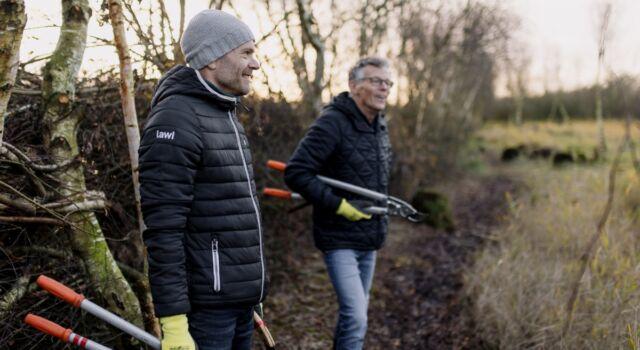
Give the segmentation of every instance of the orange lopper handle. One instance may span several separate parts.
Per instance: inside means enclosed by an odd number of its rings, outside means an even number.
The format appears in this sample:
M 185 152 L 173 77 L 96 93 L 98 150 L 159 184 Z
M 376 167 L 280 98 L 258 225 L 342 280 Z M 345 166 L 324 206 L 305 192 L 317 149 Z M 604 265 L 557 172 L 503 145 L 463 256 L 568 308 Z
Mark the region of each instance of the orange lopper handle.
M 269 168 L 283 172 L 285 172 L 284 171 L 286 167 L 286 163 L 278 161 L 272 160 L 268 160 L 267 163 L 267 167 L 269 167 Z
M 268 187 L 263 189 L 263 194 L 269 196 L 286 199 L 291 199 L 292 197 L 292 192 L 280 189 L 272 188 L 268 188 Z
M 67 329 L 51 321 L 39 316 L 30 313 L 25 316 L 24 322 L 33 327 L 44 333 L 48 334 L 55 337 L 67 342 L 70 334 L 72 333 L 72 329 Z
M 36 281 L 39 286 L 59 298 L 71 304 L 76 307 L 80 307 L 80 305 L 86 298 L 82 295 L 77 293 L 68 287 L 61 283 L 55 280 L 44 275 L 40 275 Z

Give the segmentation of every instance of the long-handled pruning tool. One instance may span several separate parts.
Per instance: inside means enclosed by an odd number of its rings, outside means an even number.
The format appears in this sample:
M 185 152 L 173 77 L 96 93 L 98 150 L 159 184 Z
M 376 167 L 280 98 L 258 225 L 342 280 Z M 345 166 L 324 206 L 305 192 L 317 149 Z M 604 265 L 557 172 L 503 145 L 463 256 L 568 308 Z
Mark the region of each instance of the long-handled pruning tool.
M 61 283 L 44 275 L 40 275 L 36 281 L 39 286 L 60 299 L 67 302 L 75 307 L 80 308 L 148 345 L 153 349 L 161 350 L 161 343 L 159 339 L 127 321 L 94 303 L 87 299 L 82 295 Z M 77 345 L 90 350 L 108 350 L 110 349 L 86 338 L 82 337 L 63 327 L 41 317 L 30 314 L 24 319 L 26 323 L 43 332 L 59 338 L 64 341 Z M 262 318 L 254 311 L 253 315 L 255 328 L 259 330 L 264 343 L 268 349 L 275 349 L 275 342 Z
M 390 215 L 403 217 L 410 221 L 416 223 L 425 220 L 425 214 L 419 212 L 408 203 L 398 198 L 371 190 L 345 182 L 320 175 L 315 175 L 319 180 L 332 187 L 343 190 L 382 204 L 382 206 L 372 204 L 359 208 L 365 213 L 377 215 Z M 286 190 L 266 187 L 263 191 L 264 195 L 287 199 L 298 199 L 303 198 L 298 194 Z M 266 167 L 283 172 L 286 168 L 286 163 L 273 160 L 269 160 Z
M 66 329 L 58 324 L 39 316 L 30 313 L 25 316 L 24 322 L 44 333 L 48 334 L 61 340 L 89 350 L 111 350 L 111 349 L 96 342 L 75 333 L 70 329 Z

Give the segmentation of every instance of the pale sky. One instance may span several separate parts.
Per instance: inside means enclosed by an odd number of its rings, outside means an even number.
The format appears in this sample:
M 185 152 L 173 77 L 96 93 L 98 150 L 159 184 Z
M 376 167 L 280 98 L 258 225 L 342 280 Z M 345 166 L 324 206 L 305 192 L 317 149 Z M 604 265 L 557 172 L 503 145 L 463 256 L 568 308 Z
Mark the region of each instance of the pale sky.
M 530 89 L 534 92 L 541 92 L 545 83 L 552 89 L 559 85 L 555 72 L 559 71 L 561 86 L 566 89 L 593 83 L 595 79 L 597 62 L 597 12 L 599 0 L 494 0 L 521 17 L 517 38 L 525 44 L 531 57 L 530 74 L 531 78 Z M 606 57 L 607 70 L 617 75 L 629 73 L 640 77 L 640 0 L 614 0 L 611 22 L 611 36 Z M 55 47 L 59 31 L 51 26 L 61 24 L 60 5 L 58 1 L 26 0 L 28 21 L 21 49 L 21 62 L 50 53 Z M 112 46 L 87 47 L 82 68 L 90 74 L 93 70 L 106 65 L 117 65 L 117 57 Z M 249 1 L 236 1 L 236 7 L 258 38 L 269 28 L 259 20 Z M 89 0 L 94 11 L 89 28 L 89 35 L 110 39 L 112 31 L 109 25 L 98 26 L 97 15 L 101 0 Z M 187 20 L 209 4 L 207 0 L 188 0 L 187 5 Z M 169 13 L 175 13 L 177 28 L 177 0 L 166 0 Z M 279 75 L 281 86 L 295 83 L 295 76 L 286 77 Z M 39 69 L 40 63 L 29 66 L 30 70 Z M 132 34 L 129 39 L 130 44 L 134 39 Z M 90 45 L 96 41 L 90 39 Z
M 596 74 L 598 42 L 598 5 L 602 1 L 588 0 L 510 0 L 503 3 L 522 18 L 521 29 L 518 38 L 526 43 L 531 53 L 531 88 L 538 92 L 543 90 L 546 69 L 550 87 L 555 89 L 557 82 L 554 72 L 559 69 L 561 83 L 565 89 L 594 83 Z M 610 23 L 611 39 L 605 55 L 607 70 L 617 75 L 626 73 L 640 76 L 640 0 L 614 0 Z

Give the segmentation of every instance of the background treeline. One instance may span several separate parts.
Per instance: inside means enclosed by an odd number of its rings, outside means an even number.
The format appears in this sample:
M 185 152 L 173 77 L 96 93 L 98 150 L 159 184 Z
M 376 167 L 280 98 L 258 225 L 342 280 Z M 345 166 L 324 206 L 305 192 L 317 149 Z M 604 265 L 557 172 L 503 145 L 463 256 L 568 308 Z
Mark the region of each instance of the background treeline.
M 548 121 L 563 122 L 573 120 L 593 120 L 596 108 L 595 99 L 597 89 L 596 85 L 563 92 L 548 91 L 540 95 L 524 96 L 523 111 L 523 121 Z M 637 77 L 626 75 L 610 77 L 604 84 L 602 90 L 603 109 L 606 118 L 618 119 L 625 118 L 629 115 L 640 115 L 640 82 Z M 506 121 L 514 122 L 515 102 L 512 97 L 503 97 L 495 100 L 485 117 L 489 120 Z

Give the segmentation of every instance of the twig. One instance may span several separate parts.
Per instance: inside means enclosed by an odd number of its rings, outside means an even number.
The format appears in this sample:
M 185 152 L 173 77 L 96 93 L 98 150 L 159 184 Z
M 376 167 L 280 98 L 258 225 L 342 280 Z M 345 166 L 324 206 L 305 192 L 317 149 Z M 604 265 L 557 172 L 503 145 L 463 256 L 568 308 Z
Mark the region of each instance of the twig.
M 76 91 L 76 94 L 80 95 L 83 94 L 88 94 L 100 92 L 114 91 L 118 91 L 119 87 L 118 85 L 111 85 L 113 86 L 99 87 L 91 87 L 81 88 Z M 42 95 L 42 90 L 29 89 L 21 88 L 14 88 L 12 91 L 13 94 L 23 95 L 30 96 L 38 96 Z
M 59 220 L 72 227 L 79 229 L 73 223 L 68 221 L 62 216 L 41 204 L 30 198 L 12 186 L 3 181 L 0 180 L 0 186 L 5 188 L 33 204 L 37 207 L 42 209 Z
M 69 252 L 64 250 L 58 250 L 50 247 L 35 245 L 31 245 L 29 246 L 22 246 L 12 249 L 11 253 L 20 255 L 25 254 L 29 254 L 46 255 L 49 257 L 55 258 L 63 260 L 70 259 L 74 259 L 73 255 Z
M 0 146 L 0 154 L 6 157 L 9 162 L 14 164 L 21 168 L 29 177 L 41 197 L 47 197 L 48 194 L 40 178 L 34 173 L 34 169 L 29 167 L 21 161 L 20 161 L 16 155 L 11 152 L 9 152 L 7 148 Z M 3 145 L 6 145 L 7 143 L 3 141 Z
M 255 42 L 256 47 L 257 47 L 265 40 L 276 32 L 281 24 L 287 20 L 288 15 L 289 15 L 293 12 L 290 10 L 286 11 L 285 12 L 285 13 L 281 19 L 275 24 L 274 25 L 271 30 L 268 31 L 258 39 Z
M 46 55 L 35 57 L 27 61 L 23 62 L 20 63 L 20 68 L 23 69 L 24 69 L 24 67 L 30 64 L 44 60 L 50 59 L 52 55 L 50 54 L 46 54 Z
M 9 157 L 10 160 L 16 161 L 21 160 L 29 167 L 35 170 L 46 172 L 51 172 L 56 171 L 69 165 L 73 163 L 76 159 L 70 159 L 66 160 L 59 164 L 37 164 L 32 161 L 26 154 L 21 151 L 16 147 L 4 141 L 0 147 L 0 155 L 6 155 L 8 151 L 16 157 Z
M 55 210 L 58 212 L 67 214 L 78 211 L 88 211 L 100 209 L 104 209 L 110 206 L 108 202 L 101 199 L 95 200 L 88 200 L 81 202 L 75 202 L 66 206 L 65 206 Z
M 35 90 L 20 88 L 15 88 L 12 90 L 12 94 L 22 95 L 39 96 L 43 93 L 42 92 L 41 90 Z
M 18 209 L 25 212 L 35 214 L 36 208 L 35 206 L 30 204 L 30 203 L 23 200 L 17 199 L 13 199 L 11 198 L 7 195 L 0 193 L 0 203 L 4 204 L 4 205 Z
M 562 337 L 564 338 L 570 328 L 572 323 L 576 300 L 579 293 L 581 282 L 587 267 L 591 260 L 593 253 L 602 234 L 611 212 L 615 194 L 615 186 L 616 174 L 620 161 L 621 156 L 628 143 L 628 134 L 623 140 L 619 146 L 617 152 L 610 169 L 609 176 L 608 196 L 606 204 L 601 217 L 598 223 L 596 231 L 592 236 L 585 250 L 580 258 L 580 269 L 575 279 L 571 285 L 571 293 L 566 306 L 567 317 L 563 326 Z
M 51 225 L 60 226 L 64 226 L 68 223 L 63 220 L 53 218 L 43 217 L 32 217 L 10 216 L 0 216 L 0 222 L 5 222 L 28 223 L 34 223 Z
M 4 116 L 6 118 L 11 116 L 28 110 L 37 105 L 34 104 L 26 104 L 28 105 L 21 106 L 13 110 L 6 112 Z

